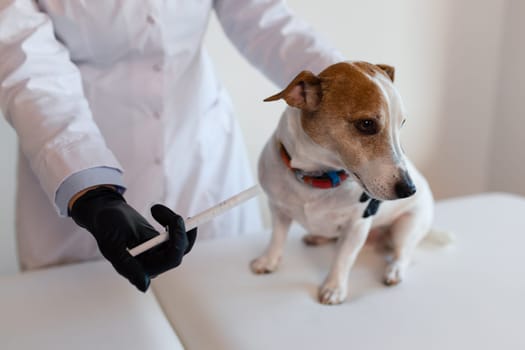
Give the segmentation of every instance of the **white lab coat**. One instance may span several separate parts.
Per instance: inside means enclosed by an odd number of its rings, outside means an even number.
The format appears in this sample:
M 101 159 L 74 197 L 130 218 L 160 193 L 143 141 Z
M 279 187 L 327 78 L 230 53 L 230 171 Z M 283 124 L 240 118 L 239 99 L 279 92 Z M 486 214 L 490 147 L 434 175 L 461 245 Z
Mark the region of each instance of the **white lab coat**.
M 304 23 L 296 19 L 282 2 L 277 0 L 109 0 L 97 1 L 53 0 L 0 0 L 0 105 L 5 116 L 18 134 L 20 148 L 16 218 L 19 256 L 23 268 L 34 268 L 61 263 L 96 258 L 99 252 L 91 235 L 76 226 L 71 219 L 59 218 L 54 207 L 56 191 L 64 180 L 76 172 L 93 167 L 108 167 L 123 170 L 127 201 L 150 220 L 149 208 L 152 203 L 163 203 L 182 215 L 192 215 L 254 184 L 249 170 L 239 126 L 232 116 L 231 103 L 216 76 L 202 43 L 210 14 L 213 8 L 225 32 L 245 57 L 282 88 L 299 71 L 306 68 L 317 71 L 343 57 L 316 37 Z M 200 227 L 200 238 L 243 234 L 259 230 L 261 224 L 255 201 Z

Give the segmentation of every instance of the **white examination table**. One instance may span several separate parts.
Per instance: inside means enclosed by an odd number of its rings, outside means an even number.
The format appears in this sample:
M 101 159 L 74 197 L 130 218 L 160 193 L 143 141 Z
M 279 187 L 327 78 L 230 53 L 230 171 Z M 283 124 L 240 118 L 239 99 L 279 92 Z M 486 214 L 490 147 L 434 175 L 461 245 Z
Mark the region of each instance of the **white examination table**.
M 335 246 L 307 247 L 300 242 L 300 234 L 290 237 L 279 269 L 273 274 L 256 276 L 249 271 L 249 262 L 261 252 L 268 242 L 269 236 L 202 242 L 180 268 L 161 277 L 155 284 L 155 291 L 159 301 L 187 349 L 245 350 L 288 349 L 357 349 L 361 350 L 500 349 L 516 350 L 525 348 L 525 199 L 506 195 L 492 194 L 445 201 L 437 205 L 435 227 L 453 231 L 457 237 L 456 244 L 446 248 L 424 245 L 418 249 L 405 281 L 394 287 L 384 287 L 381 282 L 385 261 L 371 248 L 364 249 L 351 273 L 349 297 L 344 304 L 336 306 L 320 305 L 316 299 L 317 288 L 326 275 Z
M 290 236 L 280 269 L 273 274 L 255 277 L 249 270 L 249 262 L 263 250 L 269 239 L 269 233 L 259 235 L 199 242 L 180 267 L 154 280 L 153 292 L 142 295 L 117 276 L 107 262 L 95 262 L 50 269 L 0 278 L 0 349 L 179 349 L 182 345 L 189 350 L 328 349 L 390 350 L 451 349 L 525 349 L 525 198 L 501 194 L 487 194 L 439 202 L 436 212 L 436 227 L 455 232 L 457 242 L 446 248 L 425 244 L 419 248 L 405 280 L 397 287 L 384 287 L 381 282 L 385 262 L 373 249 L 365 247 L 351 273 L 349 298 L 344 304 L 336 306 L 320 305 L 316 299 L 316 289 L 326 275 L 335 246 L 305 247 L 297 233 Z

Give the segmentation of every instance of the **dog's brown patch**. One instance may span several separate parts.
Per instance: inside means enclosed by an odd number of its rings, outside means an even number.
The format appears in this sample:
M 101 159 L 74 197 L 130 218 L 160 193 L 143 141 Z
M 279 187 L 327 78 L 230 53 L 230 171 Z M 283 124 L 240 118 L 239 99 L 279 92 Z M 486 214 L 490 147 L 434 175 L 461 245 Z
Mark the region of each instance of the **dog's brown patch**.
M 388 133 L 389 123 L 388 106 L 384 96 L 379 87 L 371 78 L 376 74 L 383 74 L 381 69 L 374 65 L 365 62 L 349 63 L 344 62 L 330 66 L 318 75 L 321 80 L 321 93 L 322 97 L 319 107 L 314 111 L 303 110 L 302 117 L 302 125 L 304 130 L 314 141 L 322 146 L 333 150 L 339 153 L 345 163 L 350 167 L 358 167 L 361 162 L 371 160 L 390 151 L 390 142 Z M 364 135 L 357 130 L 355 126 L 358 121 L 364 119 L 374 119 L 379 127 L 378 133 L 372 135 Z
M 380 73 L 384 75 L 388 78 L 393 82 L 395 77 L 395 68 L 389 65 L 384 64 L 380 64 L 374 65 L 367 62 L 361 62 L 363 61 L 359 62 L 354 62 L 353 64 L 358 67 L 371 76 L 373 76 L 378 73 Z

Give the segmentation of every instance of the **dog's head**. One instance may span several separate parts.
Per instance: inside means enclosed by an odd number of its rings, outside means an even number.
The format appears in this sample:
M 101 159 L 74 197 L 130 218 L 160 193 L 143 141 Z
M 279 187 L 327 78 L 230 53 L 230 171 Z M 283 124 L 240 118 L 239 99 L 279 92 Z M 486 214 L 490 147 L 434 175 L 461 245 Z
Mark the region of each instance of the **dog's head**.
M 405 121 L 405 113 L 401 98 L 393 84 L 394 76 L 394 68 L 386 65 L 376 65 L 364 62 L 344 62 L 330 66 L 318 75 L 305 71 L 301 72 L 283 91 L 264 100 L 267 101 L 284 99 L 290 106 L 301 109 L 301 123 L 304 130 L 315 143 L 337 153 L 345 167 L 372 197 L 384 200 L 389 200 L 408 197 L 414 194 L 416 189 L 407 171 L 405 157 L 399 141 L 399 131 Z

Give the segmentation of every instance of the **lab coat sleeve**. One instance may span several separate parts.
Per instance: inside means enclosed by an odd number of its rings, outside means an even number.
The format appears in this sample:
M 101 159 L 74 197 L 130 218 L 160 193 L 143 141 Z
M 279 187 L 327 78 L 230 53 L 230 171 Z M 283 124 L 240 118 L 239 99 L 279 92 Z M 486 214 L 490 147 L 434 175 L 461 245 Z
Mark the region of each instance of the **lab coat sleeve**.
M 257 68 L 281 88 L 286 86 L 301 70 L 309 70 L 317 74 L 331 64 L 345 60 L 342 54 L 335 49 L 325 40 L 315 33 L 309 25 L 295 16 L 283 1 L 279 0 L 216 0 L 214 5 L 215 11 L 223 29 L 228 37 L 241 53 Z
M 114 186 L 122 194 L 124 193 L 125 189 L 122 178 L 122 173 L 117 169 L 105 167 L 97 167 L 80 171 L 70 176 L 64 181 L 60 185 L 56 193 L 55 202 L 61 216 L 69 216 L 69 203 L 71 198 L 76 194 L 84 189 L 98 185 L 104 184 Z
M 67 49 L 55 38 L 52 23 L 49 17 L 40 11 L 33 0 L 0 0 L 0 108 L 7 120 L 16 131 L 21 149 L 50 201 L 59 213 L 55 198 L 57 191 L 61 183 L 70 176 L 80 171 L 96 167 L 106 167 L 120 170 L 120 165 L 112 153 L 107 147 L 99 130 L 92 118 L 91 112 L 83 92 L 81 77 L 77 67 L 71 61 Z

